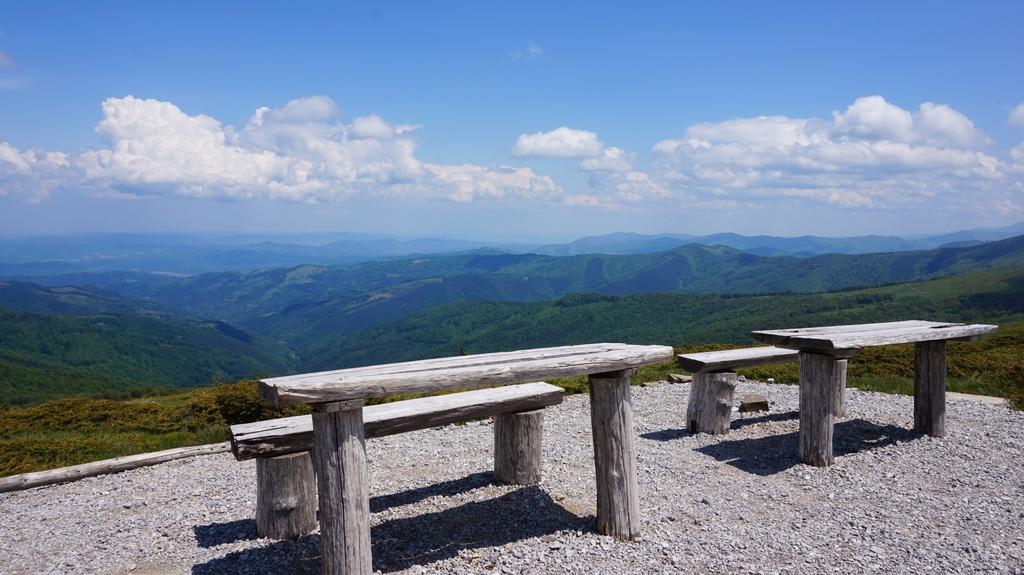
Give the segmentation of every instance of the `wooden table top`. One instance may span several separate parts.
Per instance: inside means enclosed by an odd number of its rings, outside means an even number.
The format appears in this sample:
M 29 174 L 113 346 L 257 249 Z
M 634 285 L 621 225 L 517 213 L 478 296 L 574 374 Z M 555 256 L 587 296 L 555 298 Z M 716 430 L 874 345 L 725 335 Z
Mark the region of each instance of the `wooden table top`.
M 623 370 L 670 360 L 674 357 L 670 346 L 647 346 L 616 343 L 600 343 L 459 356 L 321 372 L 265 379 L 260 381 L 261 398 L 274 403 L 319 403 L 363 399 L 403 393 L 418 393 L 498 386 L 533 381 L 544 378 L 585 375 Z
M 854 352 L 863 347 L 945 340 L 970 340 L 995 331 L 999 326 L 984 324 L 945 323 L 916 320 L 904 321 L 805 328 L 755 331 L 751 334 L 754 339 L 772 345 L 786 348 L 826 353 L 835 352 Z

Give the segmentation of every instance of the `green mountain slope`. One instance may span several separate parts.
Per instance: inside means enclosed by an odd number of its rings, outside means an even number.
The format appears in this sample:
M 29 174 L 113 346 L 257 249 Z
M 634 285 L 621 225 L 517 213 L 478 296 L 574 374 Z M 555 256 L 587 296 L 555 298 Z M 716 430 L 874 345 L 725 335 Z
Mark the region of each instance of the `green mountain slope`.
M 634 343 L 683 344 L 705 342 L 753 343 L 748 336 L 751 330 L 921 318 L 943 321 L 1007 321 L 1024 319 L 1024 266 L 923 282 L 831 293 L 727 296 L 708 294 L 643 294 L 624 296 L 597 294 L 570 295 L 555 301 L 527 303 L 499 302 L 460 302 L 434 308 L 404 319 L 359 332 L 330 337 L 310 354 L 306 362 L 308 369 L 315 370 L 451 355 L 461 348 L 469 354 L 532 347 L 611 341 Z
M 909 252 L 808 257 L 763 257 L 721 246 L 688 245 L 660 253 L 618 256 L 598 255 L 559 257 L 486 251 L 329 267 L 307 266 L 242 273 L 223 273 L 109 285 L 109 289 L 205 317 L 215 318 L 295 346 L 308 347 L 329 334 L 356 331 L 412 315 L 437 305 L 466 300 L 529 302 L 556 298 L 570 293 L 595 292 L 620 295 L 661 292 L 682 293 L 808 293 L 908 281 L 1024 264 L 1024 236 L 976 246 Z
M 21 403 L 77 394 L 123 396 L 153 387 L 193 387 L 207 385 L 215 380 L 232 380 L 259 374 L 280 373 L 294 367 L 288 351 L 280 345 L 268 343 L 228 324 L 173 315 L 152 304 L 135 302 L 112 294 L 81 288 L 48 288 L 16 282 L 0 282 L 0 402 Z

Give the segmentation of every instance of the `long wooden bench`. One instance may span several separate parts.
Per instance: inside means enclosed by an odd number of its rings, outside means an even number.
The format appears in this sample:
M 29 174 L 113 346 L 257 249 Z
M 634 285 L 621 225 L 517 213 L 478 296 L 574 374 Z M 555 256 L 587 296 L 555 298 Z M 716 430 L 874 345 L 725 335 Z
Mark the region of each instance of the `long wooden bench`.
M 767 346 L 677 355 L 677 362 L 681 368 L 692 373 L 693 377 L 687 409 L 687 430 L 691 433 L 728 434 L 737 379 L 736 368 L 797 361 L 800 353 L 796 350 Z M 836 361 L 836 375 L 845 390 L 847 360 Z M 836 397 L 834 412 L 838 417 L 844 415 L 843 392 Z
M 538 382 L 379 404 L 364 408 L 364 437 L 378 437 L 494 416 L 494 476 L 497 481 L 512 484 L 535 484 L 541 480 L 541 448 L 543 408 L 562 403 L 564 389 L 542 382 Z M 317 497 L 314 469 L 310 453 L 314 445 L 312 416 L 304 415 L 231 426 L 231 448 L 237 460 L 257 459 L 257 530 L 260 536 L 280 539 L 297 537 L 315 529 Z

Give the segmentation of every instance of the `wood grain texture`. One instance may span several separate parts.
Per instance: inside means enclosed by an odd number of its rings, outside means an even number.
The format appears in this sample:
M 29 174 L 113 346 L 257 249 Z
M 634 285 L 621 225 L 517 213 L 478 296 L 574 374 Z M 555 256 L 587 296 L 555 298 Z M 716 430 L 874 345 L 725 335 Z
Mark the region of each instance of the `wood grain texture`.
M 737 373 L 730 372 L 699 372 L 694 374 L 686 414 L 687 430 L 691 433 L 725 434 L 729 431 L 734 394 L 737 384 Z
M 827 327 L 756 331 L 751 334 L 754 339 L 773 345 L 793 349 L 817 351 L 821 353 L 828 353 L 834 350 L 846 350 L 866 347 L 927 341 L 949 340 L 975 337 L 994 332 L 999 326 L 984 324 L 966 324 L 913 321 Z
M 202 455 L 222 453 L 230 451 L 230 442 L 179 448 L 115 458 L 44 471 L 16 475 L 0 478 L 0 493 L 78 480 L 83 478 L 124 471 L 137 468 L 154 465 L 174 460 Z
M 541 460 L 544 410 L 534 410 L 525 412 L 497 414 L 494 418 L 494 474 L 495 480 L 502 483 L 518 485 L 533 485 L 539 483 L 542 477 Z
M 316 467 L 320 521 L 320 543 L 322 572 L 327 575 L 370 575 L 372 571 L 372 555 L 370 537 L 370 520 L 367 466 L 361 408 L 337 411 L 324 411 L 317 404 L 312 415 L 314 428 L 314 443 L 313 456 Z
M 468 420 L 490 417 L 500 413 L 533 410 L 562 403 L 564 392 L 562 388 L 542 382 L 523 384 L 387 403 L 364 408 L 364 436 L 371 438 L 440 426 Z M 313 425 L 311 415 L 302 415 L 231 426 L 231 448 L 236 458 L 240 460 L 306 451 L 313 446 Z
M 624 540 L 632 540 L 641 534 L 638 486 L 636 471 L 633 413 L 630 391 L 630 370 L 621 372 L 596 374 L 589 377 L 591 415 L 597 491 L 597 511 L 596 528 L 599 533 Z
M 833 462 L 833 412 L 837 387 L 835 360 L 831 355 L 805 352 L 800 352 L 799 439 L 799 457 L 801 462 L 818 467 L 830 466 Z
M 844 359 L 837 359 L 834 363 L 835 372 L 834 377 L 836 381 L 835 387 L 836 391 L 833 407 L 833 414 L 834 418 L 846 418 L 845 400 L 846 396 L 846 381 L 848 365 L 848 360 Z
M 641 346 L 611 343 L 536 349 L 513 352 L 482 354 L 300 375 L 260 380 L 260 396 L 273 403 L 315 403 L 378 397 L 395 394 L 461 390 L 473 387 L 493 387 L 550 377 L 574 376 L 628 369 L 669 360 L 673 357 L 672 348 L 667 346 Z
M 947 372 L 946 344 L 943 340 L 935 342 L 922 342 L 915 345 L 914 422 L 914 431 L 936 437 L 943 437 L 945 433 L 945 395 Z
M 316 528 L 317 492 L 312 460 L 308 451 L 275 457 L 256 459 L 257 494 L 256 515 L 257 534 L 261 537 L 276 539 L 293 539 L 311 532 Z
M 734 370 L 738 368 L 775 363 L 780 363 L 798 360 L 798 351 L 794 350 L 770 346 L 748 348 L 677 355 L 678 365 L 683 369 L 692 373 L 723 370 Z

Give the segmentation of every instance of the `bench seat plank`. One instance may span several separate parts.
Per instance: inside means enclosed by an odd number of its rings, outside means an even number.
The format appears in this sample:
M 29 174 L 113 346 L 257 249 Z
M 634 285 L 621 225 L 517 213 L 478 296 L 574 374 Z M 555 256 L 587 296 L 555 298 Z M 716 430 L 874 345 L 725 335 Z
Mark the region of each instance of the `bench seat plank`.
M 289 403 L 320 403 L 379 397 L 395 394 L 452 391 L 474 387 L 495 387 L 543 378 L 574 376 L 625 370 L 673 359 L 673 349 L 668 346 L 645 346 L 614 343 L 602 343 L 454 357 L 264 379 L 260 383 L 260 395 L 274 404 Z
M 681 368 L 692 373 L 708 372 L 728 369 L 732 370 L 737 368 L 776 363 L 780 363 L 797 360 L 799 351 L 771 346 L 766 346 L 686 354 L 678 355 L 678 363 Z
M 365 407 L 363 411 L 365 437 L 378 437 L 492 416 L 496 414 L 533 410 L 561 403 L 565 392 L 562 388 L 542 382 L 524 384 L 393 402 Z M 232 440 L 232 451 L 238 460 L 276 456 L 310 450 L 313 444 L 313 426 L 311 415 L 302 415 L 231 426 Z

